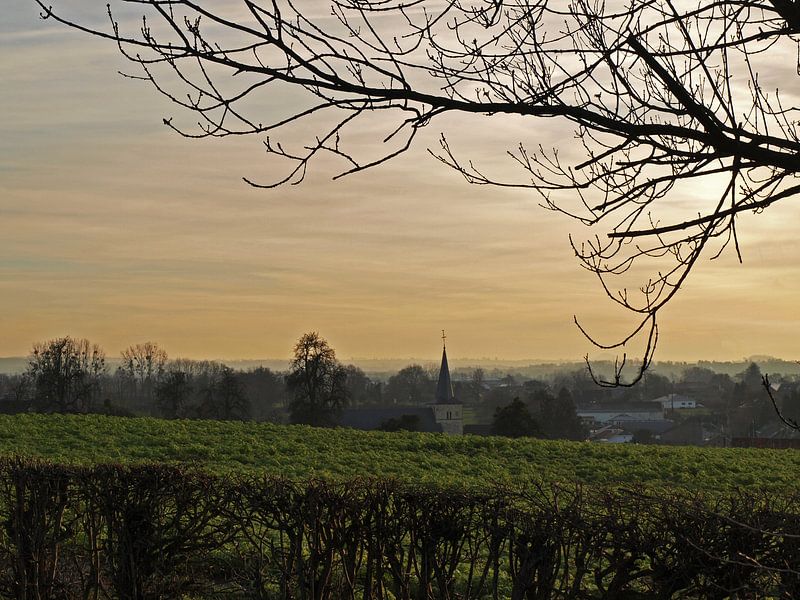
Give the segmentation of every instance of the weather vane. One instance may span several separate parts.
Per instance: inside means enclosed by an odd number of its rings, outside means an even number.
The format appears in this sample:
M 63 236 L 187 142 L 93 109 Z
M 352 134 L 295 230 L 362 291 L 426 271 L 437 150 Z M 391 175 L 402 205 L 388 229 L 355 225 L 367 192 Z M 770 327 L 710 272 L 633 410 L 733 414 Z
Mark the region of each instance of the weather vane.
M 446 330 L 442 329 L 442 333 L 443 347 L 446 345 L 446 341 L 445 343 L 446 337 L 445 331 Z

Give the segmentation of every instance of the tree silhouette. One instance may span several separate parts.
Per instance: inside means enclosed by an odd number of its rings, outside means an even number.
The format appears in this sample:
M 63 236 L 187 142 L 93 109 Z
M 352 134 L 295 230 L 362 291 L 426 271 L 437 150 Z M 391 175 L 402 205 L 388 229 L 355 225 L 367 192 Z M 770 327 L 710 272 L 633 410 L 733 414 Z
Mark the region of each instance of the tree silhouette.
M 185 371 L 169 369 L 165 373 L 163 377 L 155 384 L 154 395 L 156 406 L 159 410 L 162 416 L 172 419 L 184 417 L 186 405 L 192 393 L 192 385 L 189 376 Z
M 309 332 L 300 337 L 294 348 L 294 356 L 286 382 L 292 397 L 289 408 L 291 422 L 322 426 L 332 426 L 336 424 L 341 410 L 347 403 L 346 370 L 337 360 L 333 348 L 316 332 Z
M 250 403 L 244 392 L 243 384 L 238 378 L 234 370 L 224 365 L 203 391 L 203 399 L 199 408 L 200 414 L 206 418 L 225 420 L 246 420 L 250 415 Z
M 420 365 L 414 364 L 403 368 L 397 373 L 391 376 L 387 382 L 385 396 L 387 401 L 401 404 L 416 405 L 425 405 L 433 402 L 435 393 L 435 382 L 431 375 Z
M 536 419 L 532 416 L 527 407 L 519 398 L 514 398 L 510 404 L 496 409 L 494 415 L 491 426 L 491 431 L 493 435 L 509 437 L 533 437 L 541 434 L 541 429 Z
M 167 352 L 154 342 L 148 342 L 132 345 L 121 352 L 122 361 L 119 370 L 133 385 L 135 394 L 152 404 L 155 390 L 164 374 L 168 358 Z
M 556 439 L 585 440 L 589 432 L 577 414 L 575 405 L 571 395 L 566 388 L 561 388 L 556 396 L 546 392 L 541 393 L 540 410 L 537 416 L 540 422 L 543 433 L 549 438 Z
M 105 372 L 105 353 L 97 344 L 93 344 L 86 339 L 77 339 L 68 336 L 34 344 L 30 357 L 26 377 L 32 383 L 34 403 L 38 410 L 66 413 L 71 412 L 90 412 L 96 403 L 100 388 L 100 380 Z
M 793 82 L 800 22 L 796 0 L 724 0 L 706 3 L 665 0 L 625 3 L 486 0 L 482 2 L 406 0 L 334 0 L 321 16 L 318 3 L 244 0 L 240 11 L 215 5 L 211 8 L 191 0 L 127 0 L 126 6 L 139 4 L 146 16 L 136 31 L 122 31 L 109 7 L 110 26 L 106 30 L 85 26 L 38 0 L 43 16 L 114 41 L 123 54 L 140 68 L 132 77 L 144 79 L 172 101 L 200 117 L 197 129 L 183 130 L 169 118 L 164 123 L 187 137 L 264 136 L 266 153 L 288 164 L 285 173 L 270 181 L 245 180 L 253 186 L 267 187 L 300 182 L 315 159 L 326 154 L 344 161 L 339 177 L 374 167 L 409 149 L 419 130 L 449 112 L 560 119 L 575 135 L 563 148 L 528 147 L 511 139 L 508 157 L 521 171 L 518 180 L 496 178 L 451 146 L 445 133 L 433 155 L 473 183 L 530 189 L 546 208 L 562 212 L 588 226 L 586 238 L 571 241 L 581 265 L 596 275 L 609 298 L 639 317 L 629 334 L 603 344 L 577 325 L 597 346 L 622 350 L 613 376 L 595 378 L 607 385 L 631 384 L 641 377 L 652 357 L 658 338 L 657 315 L 678 291 L 704 251 L 713 258 L 731 245 L 738 254 L 737 216 L 798 195 L 798 107 L 781 87 Z M 372 144 L 353 144 L 350 135 L 376 114 L 384 118 L 386 136 Z M 643 336 L 643 360 L 633 377 L 623 377 L 629 343 Z M 307 136 L 303 143 L 291 143 L 300 123 Z M 788 66 L 767 84 L 760 73 L 779 69 Z M 692 198 L 682 210 L 669 200 L 688 195 Z M 285 103 L 287 89 L 299 100 Z

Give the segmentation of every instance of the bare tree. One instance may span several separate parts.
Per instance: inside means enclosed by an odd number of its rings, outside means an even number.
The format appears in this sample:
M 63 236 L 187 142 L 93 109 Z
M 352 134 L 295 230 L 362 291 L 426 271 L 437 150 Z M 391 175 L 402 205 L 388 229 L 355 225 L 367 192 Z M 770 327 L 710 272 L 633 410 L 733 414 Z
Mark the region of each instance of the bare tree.
M 337 423 L 341 411 L 348 402 L 347 370 L 337 359 L 333 348 L 316 332 L 308 332 L 300 337 L 294 347 L 293 356 L 289 372 L 286 377 L 286 386 L 292 397 L 289 408 L 291 422 L 327 427 L 333 426 Z
M 185 416 L 185 412 L 186 404 L 192 392 L 192 387 L 190 379 L 188 375 L 185 371 L 170 369 L 164 375 L 155 385 L 154 394 L 155 403 L 162 416 L 171 419 L 181 418 Z
M 764 374 L 761 379 L 762 385 L 769 399 L 773 409 L 782 423 L 790 429 L 796 431 L 800 431 L 800 423 L 797 419 L 787 415 L 783 407 L 779 406 L 778 400 L 776 398 L 774 392 L 774 387 L 767 374 Z
M 122 363 L 120 369 L 128 379 L 132 381 L 137 390 L 137 394 L 152 403 L 155 387 L 163 375 L 168 359 L 168 353 L 157 344 L 149 341 L 142 344 L 131 345 L 121 352 Z
M 662 307 L 673 298 L 704 251 L 713 259 L 729 246 L 739 253 L 735 220 L 740 213 L 757 211 L 798 194 L 798 107 L 791 92 L 793 68 L 765 86 L 762 72 L 796 64 L 800 49 L 800 4 L 795 0 L 653 0 L 645 2 L 514 0 L 333 0 L 330 11 L 320 15 L 318 3 L 288 0 L 244 1 L 237 9 L 187 0 L 124 0 L 146 12 L 140 31 L 123 32 L 109 8 L 110 28 L 89 28 L 37 0 L 47 17 L 111 40 L 140 71 L 128 76 L 144 79 L 177 104 L 200 117 L 199 127 L 186 131 L 167 118 L 164 123 L 189 138 L 263 134 L 267 153 L 289 164 L 286 173 L 273 181 L 244 180 L 260 188 L 300 182 L 316 157 L 331 154 L 344 162 L 339 177 L 377 166 L 409 148 L 420 129 L 445 114 L 453 112 L 561 119 L 576 138 L 563 150 L 517 144 L 507 155 L 522 173 L 518 181 L 494 177 L 455 150 L 444 133 L 433 155 L 472 183 L 527 188 L 540 197 L 542 206 L 567 214 L 589 227 L 586 237 L 571 244 L 581 264 L 596 275 L 610 299 L 639 316 L 631 332 L 614 342 L 594 344 L 623 351 L 613 376 L 598 380 L 611 386 L 638 381 L 651 360 L 658 338 L 657 316 Z M 348 146 L 352 133 L 375 114 L 385 118 L 386 136 L 373 145 Z M 637 335 L 644 339 L 643 359 L 632 379 L 624 379 L 625 350 Z M 315 131 L 303 144 L 284 144 L 276 138 L 291 140 L 300 121 Z M 692 200 L 683 212 L 672 212 L 670 198 L 688 195 Z M 298 94 L 298 102 L 280 102 L 286 89 Z
M 100 388 L 100 381 L 105 372 L 105 353 L 97 344 L 93 344 L 86 339 L 76 339 L 69 336 L 35 344 L 29 357 L 29 366 L 25 377 L 32 383 L 34 403 L 39 410 L 61 412 L 90 412 L 96 403 Z

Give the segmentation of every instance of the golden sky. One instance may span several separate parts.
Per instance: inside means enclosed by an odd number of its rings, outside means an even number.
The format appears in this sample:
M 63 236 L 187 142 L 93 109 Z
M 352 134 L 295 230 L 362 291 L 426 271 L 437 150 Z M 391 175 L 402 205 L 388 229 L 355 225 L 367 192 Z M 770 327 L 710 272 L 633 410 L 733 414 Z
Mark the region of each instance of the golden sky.
M 25 355 L 35 341 L 66 335 L 90 338 L 114 355 L 129 344 L 156 340 L 173 356 L 235 358 L 288 356 L 294 341 L 305 331 L 318 330 L 343 357 L 437 357 L 443 327 L 448 333 L 448 351 L 454 356 L 575 360 L 593 349 L 571 322 L 575 313 L 605 340 L 622 333 L 631 320 L 608 302 L 593 276 L 580 269 L 566 237 L 580 228 L 574 222 L 538 207 L 538 199 L 528 192 L 471 186 L 428 156 L 441 131 L 449 132 L 459 153 L 500 171 L 511 168 L 502 151 L 524 140 L 547 144 L 571 138 L 571 128 L 562 122 L 454 117 L 432 123 L 408 153 L 383 167 L 333 182 L 333 165 L 320 164 L 301 186 L 255 191 L 240 178 L 267 179 L 278 167 L 265 156 L 258 138 L 200 142 L 182 139 L 160 124 L 166 115 L 191 123 L 195 119 L 160 99 L 144 84 L 120 78 L 115 71 L 127 67 L 111 45 L 38 19 L 33 2 L 13 0 L 0 27 L 0 356 Z M 736 359 L 760 353 L 789 358 L 799 355 L 798 276 L 800 212 L 788 202 L 761 215 L 743 217 L 738 228 L 745 263 L 739 266 L 732 254 L 699 263 L 685 288 L 661 316 L 659 360 Z

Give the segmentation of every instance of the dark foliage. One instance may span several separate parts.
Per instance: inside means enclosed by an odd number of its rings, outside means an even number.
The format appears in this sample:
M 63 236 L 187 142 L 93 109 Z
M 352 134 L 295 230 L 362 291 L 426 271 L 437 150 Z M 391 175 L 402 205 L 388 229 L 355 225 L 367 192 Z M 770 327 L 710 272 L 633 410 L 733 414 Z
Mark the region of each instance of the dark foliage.
M 336 358 L 334 349 L 316 332 L 309 332 L 300 337 L 294 348 L 294 357 L 290 367 L 290 371 L 286 378 L 286 385 L 292 396 L 289 407 L 291 422 L 320 426 L 332 426 L 337 423 L 341 410 L 348 403 L 347 371 Z
M 561 388 L 556 396 L 549 394 L 544 394 L 538 416 L 546 436 L 552 439 L 586 440 L 588 431 L 581 421 L 576 412 L 576 407 L 569 392 L 566 388 Z
M 383 422 L 380 427 L 380 430 L 389 432 L 400 431 L 420 431 L 420 419 L 418 415 L 412 415 L 408 414 L 395 418 L 391 418 Z
M 506 406 L 497 408 L 494 415 L 491 428 L 492 434 L 507 437 L 523 437 L 536 436 L 541 434 L 540 424 L 533 417 L 525 404 L 519 398 L 515 398 L 512 402 Z
M 530 485 L 523 488 L 487 487 L 481 491 L 409 485 L 389 480 L 295 481 L 270 477 L 217 477 L 193 470 L 159 465 L 74 467 L 17 459 L 0 460 L 0 595 L 5 598 L 38 599 L 148 599 L 233 597 L 332 600 L 345 598 L 422 600 L 464 598 L 562 599 L 795 598 L 800 590 L 800 517 L 800 496 L 735 492 L 720 496 L 662 490 L 656 495 L 643 491 Z
M 156 384 L 154 393 L 156 406 L 161 414 L 167 418 L 179 418 L 185 416 L 186 403 L 192 392 L 192 388 L 189 377 L 184 371 L 174 370 L 169 370 L 165 374 L 162 380 Z
M 244 420 L 248 418 L 250 413 L 250 403 L 245 395 L 243 387 L 235 372 L 227 366 L 223 366 L 217 375 L 209 384 L 204 391 L 204 398 L 199 408 L 200 415 L 205 418 L 209 418 L 221 420 Z
M 25 376 L 32 383 L 33 405 L 43 412 L 89 412 L 96 407 L 100 386 L 100 381 L 105 372 L 105 355 L 101 348 L 85 339 L 78 339 L 67 336 L 35 344 L 29 358 L 29 365 Z
M 385 398 L 387 402 L 392 402 L 403 405 L 424 405 L 434 402 L 435 382 L 431 375 L 421 365 L 413 364 L 402 369 L 396 374 L 390 377 L 386 385 Z

